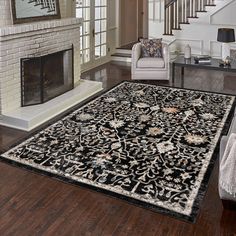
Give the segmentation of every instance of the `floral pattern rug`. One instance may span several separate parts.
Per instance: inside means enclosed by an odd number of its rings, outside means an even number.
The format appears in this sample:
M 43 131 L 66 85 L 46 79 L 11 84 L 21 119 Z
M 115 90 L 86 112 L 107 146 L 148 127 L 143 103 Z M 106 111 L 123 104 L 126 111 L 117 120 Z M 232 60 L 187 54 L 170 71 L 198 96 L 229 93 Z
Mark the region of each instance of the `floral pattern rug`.
M 75 183 L 101 191 L 145 207 L 190 221 L 194 221 L 199 207 L 199 202 L 206 187 L 208 173 L 213 154 L 226 121 L 233 105 L 235 97 L 226 95 L 174 88 L 128 82 L 124 82 L 101 95 L 25 141 L 1 155 L 3 159 L 12 161 L 23 166 L 39 170 Z

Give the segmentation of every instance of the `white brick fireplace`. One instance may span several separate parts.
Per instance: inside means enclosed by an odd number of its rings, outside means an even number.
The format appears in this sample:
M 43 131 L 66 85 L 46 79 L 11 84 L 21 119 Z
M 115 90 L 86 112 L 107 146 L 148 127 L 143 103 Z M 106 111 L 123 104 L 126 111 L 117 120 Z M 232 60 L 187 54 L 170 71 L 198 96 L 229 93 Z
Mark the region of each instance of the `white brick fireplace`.
M 49 119 L 90 96 L 102 89 L 101 83 L 80 80 L 80 31 L 81 19 L 71 18 L 66 18 L 58 20 L 45 21 L 18 25 L 9 25 L 9 17 L 6 13 L 6 20 L 0 18 L 0 119 L 0 125 L 8 126 L 25 130 L 31 130 Z M 20 60 L 24 58 L 47 55 L 70 48 L 73 45 L 74 51 L 74 89 L 41 105 L 36 105 L 28 107 L 21 107 L 21 85 Z M 7 5 L 0 5 L 0 15 L 5 6 L 7 10 Z M 5 26 L 1 26 L 2 23 L 5 22 Z

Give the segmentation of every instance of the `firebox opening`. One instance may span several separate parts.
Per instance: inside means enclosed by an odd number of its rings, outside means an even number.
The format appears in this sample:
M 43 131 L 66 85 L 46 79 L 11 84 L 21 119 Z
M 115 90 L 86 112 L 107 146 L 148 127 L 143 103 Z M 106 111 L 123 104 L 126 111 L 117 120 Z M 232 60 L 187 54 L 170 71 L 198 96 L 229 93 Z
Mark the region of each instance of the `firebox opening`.
M 30 58 L 25 58 L 21 59 L 21 100 L 22 106 L 26 106 L 40 104 L 48 101 L 74 88 L 73 55 L 73 46 L 72 48 L 62 51 L 38 57 Z

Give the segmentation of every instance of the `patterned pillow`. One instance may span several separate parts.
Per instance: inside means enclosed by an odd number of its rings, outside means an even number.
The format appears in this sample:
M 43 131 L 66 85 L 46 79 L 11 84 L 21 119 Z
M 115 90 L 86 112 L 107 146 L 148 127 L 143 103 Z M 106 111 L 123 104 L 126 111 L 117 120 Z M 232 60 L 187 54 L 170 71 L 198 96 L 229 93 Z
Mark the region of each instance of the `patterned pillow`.
M 140 39 L 141 44 L 142 48 L 142 57 L 153 57 L 162 58 L 162 39 Z

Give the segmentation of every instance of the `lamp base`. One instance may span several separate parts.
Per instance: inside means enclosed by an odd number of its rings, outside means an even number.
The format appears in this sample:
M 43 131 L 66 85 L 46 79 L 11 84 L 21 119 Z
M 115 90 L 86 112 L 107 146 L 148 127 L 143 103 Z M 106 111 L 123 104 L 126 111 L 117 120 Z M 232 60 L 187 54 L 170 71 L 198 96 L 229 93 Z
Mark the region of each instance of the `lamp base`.
M 227 57 L 230 57 L 230 44 L 228 43 L 222 43 L 222 61 L 226 62 Z
M 227 60 L 225 61 L 220 60 L 219 62 L 219 66 L 222 67 L 228 68 L 231 67 L 230 61 L 229 63 Z

